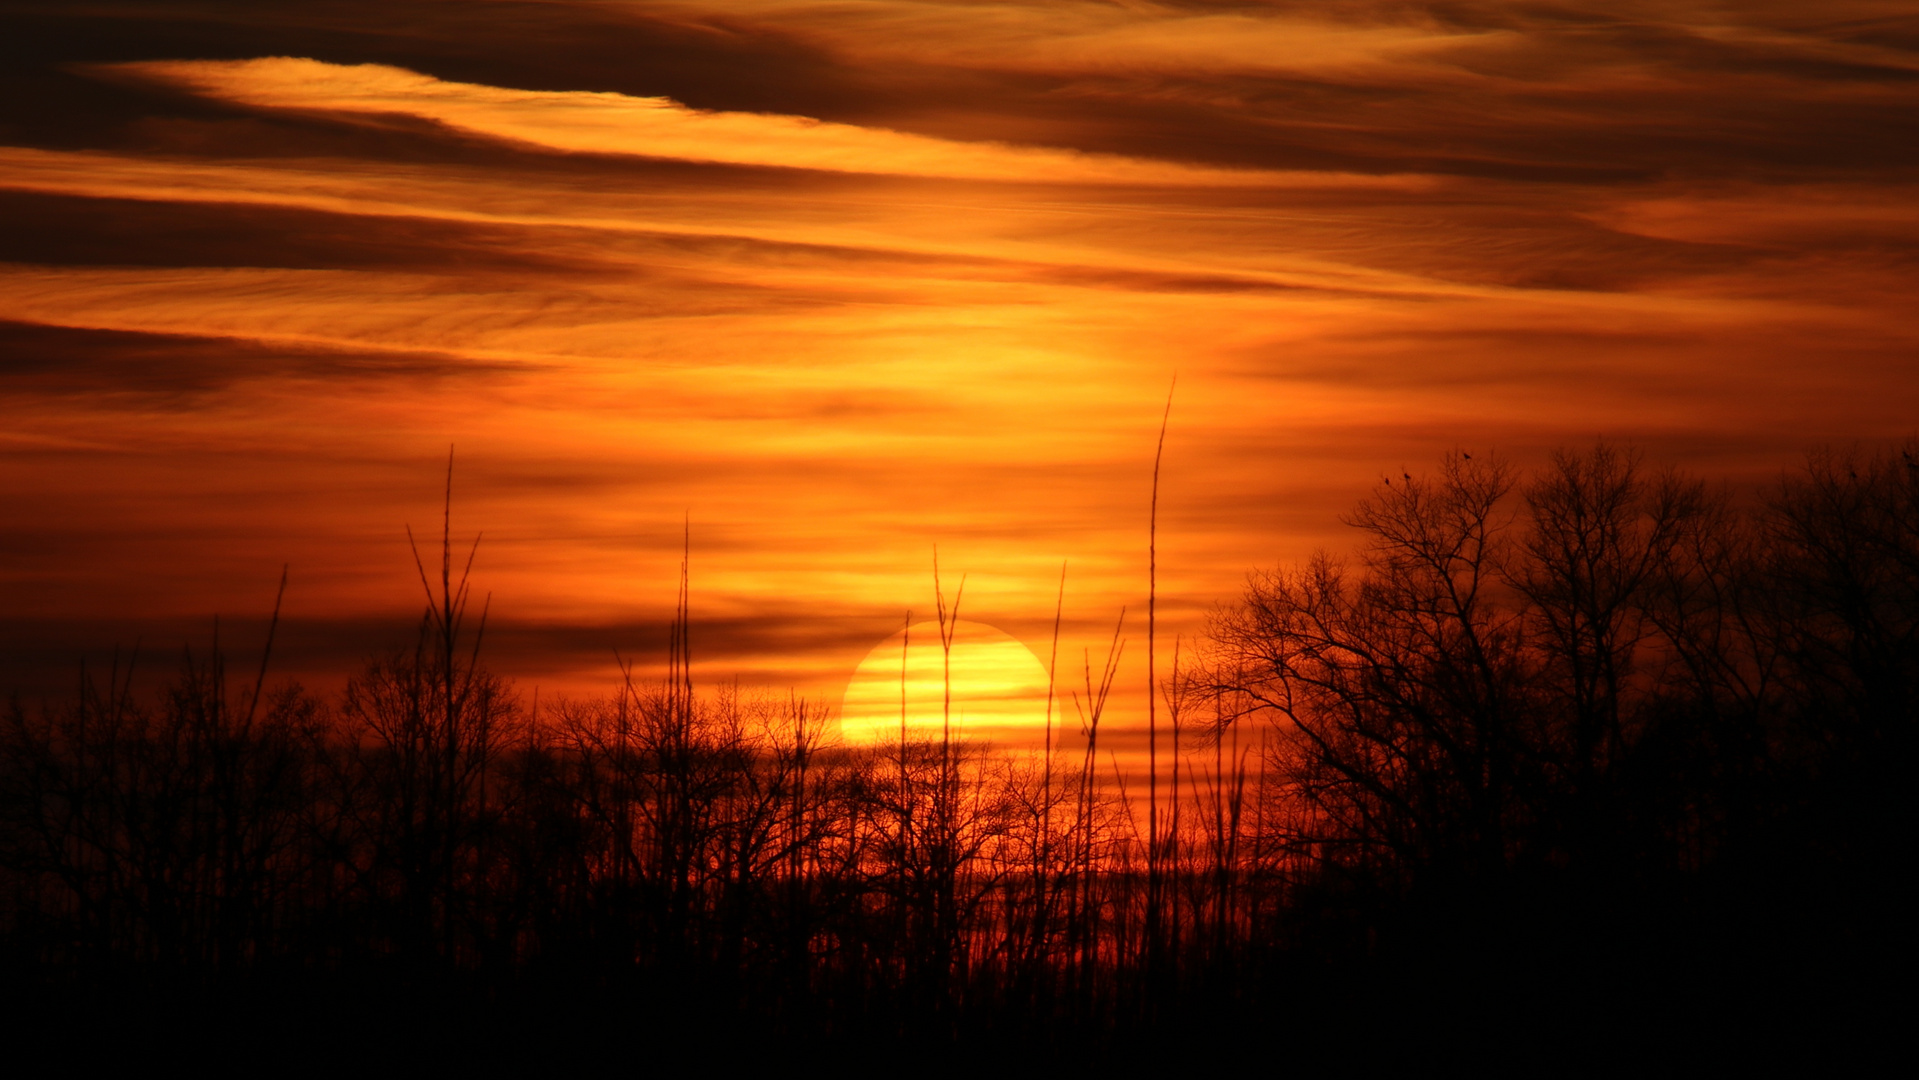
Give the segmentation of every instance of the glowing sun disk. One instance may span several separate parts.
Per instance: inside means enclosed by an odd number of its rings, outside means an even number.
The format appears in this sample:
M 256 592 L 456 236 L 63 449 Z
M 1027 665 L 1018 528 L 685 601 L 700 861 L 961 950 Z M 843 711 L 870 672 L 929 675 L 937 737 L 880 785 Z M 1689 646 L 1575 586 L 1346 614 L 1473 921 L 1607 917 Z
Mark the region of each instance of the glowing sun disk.
M 950 650 L 943 649 L 937 623 L 917 623 L 874 648 L 860 664 L 847 684 L 840 715 L 841 736 L 852 746 L 897 743 L 903 732 L 910 740 L 937 739 L 949 730 L 953 737 L 1007 744 L 1042 740 L 1046 719 L 1049 679 L 1045 667 L 1022 642 L 984 623 L 962 621 L 956 625 Z M 1058 702 L 1054 701 L 1053 722 L 1059 724 Z

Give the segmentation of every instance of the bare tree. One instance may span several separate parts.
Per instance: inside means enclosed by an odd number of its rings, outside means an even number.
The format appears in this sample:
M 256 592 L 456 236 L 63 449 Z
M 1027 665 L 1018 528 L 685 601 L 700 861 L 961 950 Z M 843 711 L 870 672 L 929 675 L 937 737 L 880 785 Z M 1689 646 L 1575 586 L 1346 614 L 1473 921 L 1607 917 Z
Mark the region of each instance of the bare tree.
M 1347 519 L 1365 534 L 1359 575 L 1322 553 L 1300 571 L 1262 573 L 1253 578 L 1242 603 L 1222 614 L 1213 633 L 1223 650 L 1216 686 L 1281 724 L 1274 763 L 1292 797 L 1315 811 L 1307 834 L 1295 839 L 1326 861 L 1352 869 L 1446 865 L 1465 873 L 1503 864 L 1529 686 L 1518 619 L 1496 599 L 1510 518 L 1499 507 L 1513 483 L 1509 469 L 1495 459 L 1469 460 L 1457 454 L 1447 457 L 1437 478 L 1384 484 Z

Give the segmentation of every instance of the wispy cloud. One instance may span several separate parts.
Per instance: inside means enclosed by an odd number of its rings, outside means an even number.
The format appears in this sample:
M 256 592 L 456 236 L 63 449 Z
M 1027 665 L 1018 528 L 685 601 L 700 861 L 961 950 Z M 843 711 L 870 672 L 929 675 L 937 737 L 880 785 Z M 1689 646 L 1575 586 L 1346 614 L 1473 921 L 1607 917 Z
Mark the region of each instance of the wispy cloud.
M 164 81 L 222 100 L 269 108 L 413 116 L 483 134 L 559 151 L 633 155 L 741 165 L 960 179 L 1074 184 L 1227 185 L 1256 186 L 1318 184 L 1375 186 L 1417 184 L 1418 180 L 1199 167 L 1106 154 L 989 142 L 966 142 L 794 116 L 696 110 L 663 97 L 635 97 L 611 92 L 529 91 L 446 81 L 385 65 L 336 65 L 308 59 L 279 57 L 244 61 L 160 61 L 118 65 L 118 71 Z

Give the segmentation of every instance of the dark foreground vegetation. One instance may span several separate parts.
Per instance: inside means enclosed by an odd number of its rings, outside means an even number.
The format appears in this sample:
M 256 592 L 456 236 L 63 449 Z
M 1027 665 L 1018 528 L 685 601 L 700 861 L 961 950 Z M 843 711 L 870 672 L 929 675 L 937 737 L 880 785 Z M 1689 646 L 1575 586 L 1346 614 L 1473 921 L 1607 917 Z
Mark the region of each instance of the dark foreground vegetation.
M 697 693 L 685 675 L 683 618 L 665 683 L 531 711 L 483 666 L 461 576 L 444 560 L 415 644 L 369 663 L 331 703 L 198 656 L 157 701 L 132 700 L 124 672 L 104 672 L 64 705 L 8 708 L 0 732 L 0 942 L 9 1016 L 24 1033 L 79 1049 L 178 1047 L 322 1055 L 405 1034 L 426 1060 L 611 1050 L 656 1063 L 675 1048 L 709 1061 L 841 1052 L 900 1067 L 903 1046 L 943 1047 L 987 1065 L 1037 1051 L 1074 1064 L 1250 1046 L 1271 1062 L 1425 1060 L 1436 1054 L 1524 1055 L 1547 1046 L 1593 1055 L 1682 1041 L 1710 1051 L 1842 1053 L 1894 1031 L 1912 942 L 1913 737 L 1919 694 L 1919 445 L 1874 456 L 1819 454 L 1752 508 L 1603 445 L 1528 476 L 1459 453 L 1430 477 L 1387 482 L 1352 512 L 1359 553 L 1257 576 L 1161 690 L 1159 811 L 1149 816 L 1097 746 L 1011 758 L 938 742 L 853 752 L 824 745 L 828 717 L 807 703 Z M 1107 692 L 1096 660 L 1066 713 L 1094 735 Z

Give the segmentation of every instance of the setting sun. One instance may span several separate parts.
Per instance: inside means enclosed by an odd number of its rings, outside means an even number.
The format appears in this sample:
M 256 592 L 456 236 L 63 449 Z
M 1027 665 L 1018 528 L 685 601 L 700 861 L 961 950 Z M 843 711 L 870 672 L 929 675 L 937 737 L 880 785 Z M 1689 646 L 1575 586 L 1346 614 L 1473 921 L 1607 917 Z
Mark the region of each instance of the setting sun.
M 1007 747 L 1043 743 L 1050 704 L 1052 723 L 1059 725 L 1059 701 L 1049 699 L 1047 672 L 1043 664 L 1022 642 L 987 624 L 961 620 L 955 627 L 949 648 L 944 647 L 937 622 L 922 622 L 874 647 L 857 669 L 846 687 L 839 719 L 842 736 L 849 745 L 884 745 L 904 737 L 912 741 L 939 740 L 943 734 Z

